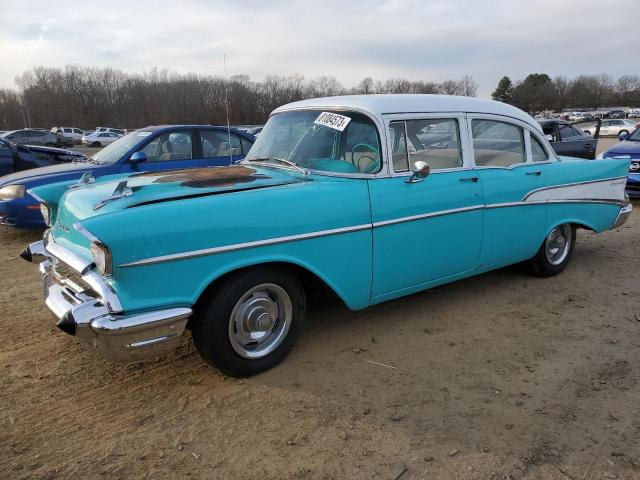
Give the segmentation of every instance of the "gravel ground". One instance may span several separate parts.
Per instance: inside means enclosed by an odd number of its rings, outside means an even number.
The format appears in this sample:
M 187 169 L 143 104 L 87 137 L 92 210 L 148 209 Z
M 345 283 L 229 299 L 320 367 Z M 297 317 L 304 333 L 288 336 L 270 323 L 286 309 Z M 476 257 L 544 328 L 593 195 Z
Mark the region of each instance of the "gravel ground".
M 0 477 L 15 479 L 247 478 L 514 479 L 640 479 L 640 363 L 640 283 L 640 211 L 636 210 L 627 224 L 619 230 L 597 235 L 581 230 L 572 262 L 563 274 L 549 279 L 534 278 L 513 266 L 357 312 L 348 311 L 334 298 L 311 301 L 307 327 L 292 354 L 278 368 L 247 380 L 228 379 L 199 360 L 188 334 L 179 349 L 164 358 L 142 364 L 114 365 L 78 348 L 73 339 L 59 331 L 43 305 L 38 268 L 22 262 L 17 253 L 38 234 L 0 229 L 0 326 L 3 342 L 0 359 Z

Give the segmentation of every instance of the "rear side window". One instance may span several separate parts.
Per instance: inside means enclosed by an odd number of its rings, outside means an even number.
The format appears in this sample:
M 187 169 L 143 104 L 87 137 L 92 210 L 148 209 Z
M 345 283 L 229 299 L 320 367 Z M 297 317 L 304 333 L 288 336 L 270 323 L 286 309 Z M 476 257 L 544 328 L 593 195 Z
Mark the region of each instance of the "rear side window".
M 204 130 L 200 132 L 200 138 L 203 155 L 203 158 L 219 157 L 226 156 L 238 156 L 242 155 L 242 148 L 240 138 L 236 135 L 221 131 Z
M 472 122 L 472 129 L 474 153 L 475 162 L 477 166 L 496 166 L 505 167 L 525 162 L 525 150 L 523 132 L 522 128 L 506 122 L 492 120 L 474 119 Z

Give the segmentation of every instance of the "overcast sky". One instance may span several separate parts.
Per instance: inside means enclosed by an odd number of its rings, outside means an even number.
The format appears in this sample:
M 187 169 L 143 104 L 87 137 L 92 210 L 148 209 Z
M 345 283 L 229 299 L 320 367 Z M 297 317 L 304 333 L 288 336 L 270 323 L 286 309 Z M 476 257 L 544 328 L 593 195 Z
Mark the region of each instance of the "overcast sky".
M 223 75 L 223 54 L 227 56 L 227 74 L 243 73 L 259 81 L 266 75 L 300 73 L 307 77 L 334 75 L 348 88 L 367 76 L 382 80 L 391 77 L 437 81 L 471 75 L 480 84 L 479 96 L 487 97 L 504 74 L 515 80 L 533 72 L 572 76 L 584 73 L 640 74 L 640 62 L 637 53 L 640 0 L 510 0 L 467 0 L 453 1 L 414 0 L 218 1 L 195 0 L 167 1 L 34 1 L 0 0 L 0 87 L 13 87 L 16 74 L 38 65 L 57 66 L 71 64 L 115 67 L 133 73 L 156 66 L 182 72 Z

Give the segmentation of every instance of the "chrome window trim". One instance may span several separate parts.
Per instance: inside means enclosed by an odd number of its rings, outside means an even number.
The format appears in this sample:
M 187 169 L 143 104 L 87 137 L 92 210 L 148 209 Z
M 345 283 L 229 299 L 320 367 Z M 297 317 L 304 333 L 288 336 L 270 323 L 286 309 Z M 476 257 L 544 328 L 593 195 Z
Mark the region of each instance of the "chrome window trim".
M 476 169 L 494 168 L 501 169 L 510 169 L 519 166 L 524 166 L 532 164 L 531 159 L 530 152 L 528 149 L 526 131 L 531 128 L 530 125 L 515 118 L 492 114 L 471 113 L 467 115 L 467 124 L 471 153 L 473 164 Z M 473 143 L 473 120 L 485 120 L 506 123 L 519 128 L 522 133 L 522 139 L 524 147 L 524 157 L 525 161 L 506 166 L 490 165 L 478 166 L 475 162 L 475 149 Z
M 409 177 L 413 172 L 409 163 L 409 171 L 394 171 L 392 163 L 392 146 L 390 140 L 390 123 L 394 121 L 403 121 L 432 119 L 453 120 L 457 121 L 460 146 L 463 162 L 463 166 L 445 169 L 432 170 L 430 174 L 444 173 L 468 170 L 473 169 L 473 159 L 469 152 L 466 123 L 466 114 L 463 112 L 409 112 L 407 113 L 399 113 L 383 114 L 384 124 L 384 132 L 387 139 L 388 148 L 386 155 L 389 160 L 388 162 L 389 177 Z
M 624 206 L 626 202 L 614 199 L 563 199 L 557 200 L 525 201 L 476 205 L 409 216 L 352 226 L 281 237 L 215 247 L 148 258 L 118 265 L 118 268 L 126 268 L 149 265 L 237 251 L 264 246 L 268 246 L 302 240 L 312 239 L 327 236 L 386 227 L 392 225 L 452 214 L 484 209 L 508 208 L 518 206 L 532 206 L 537 205 L 582 203 L 595 204 L 608 204 L 620 206 Z M 90 272 L 98 276 L 97 272 Z

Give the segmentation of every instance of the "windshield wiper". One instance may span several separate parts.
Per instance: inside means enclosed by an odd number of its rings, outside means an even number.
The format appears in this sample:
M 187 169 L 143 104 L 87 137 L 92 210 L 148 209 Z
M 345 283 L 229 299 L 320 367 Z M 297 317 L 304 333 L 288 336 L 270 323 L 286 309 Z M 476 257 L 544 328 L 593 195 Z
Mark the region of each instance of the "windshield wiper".
M 267 156 L 262 158 L 254 158 L 246 160 L 249 162 L 264 162 L 277 161 L 286 164 L 302 173 L 305 177 L 308 176 L 309 171 L 301 167 L 295 163 L 287 159 L 275 157 L 268 158 Z

